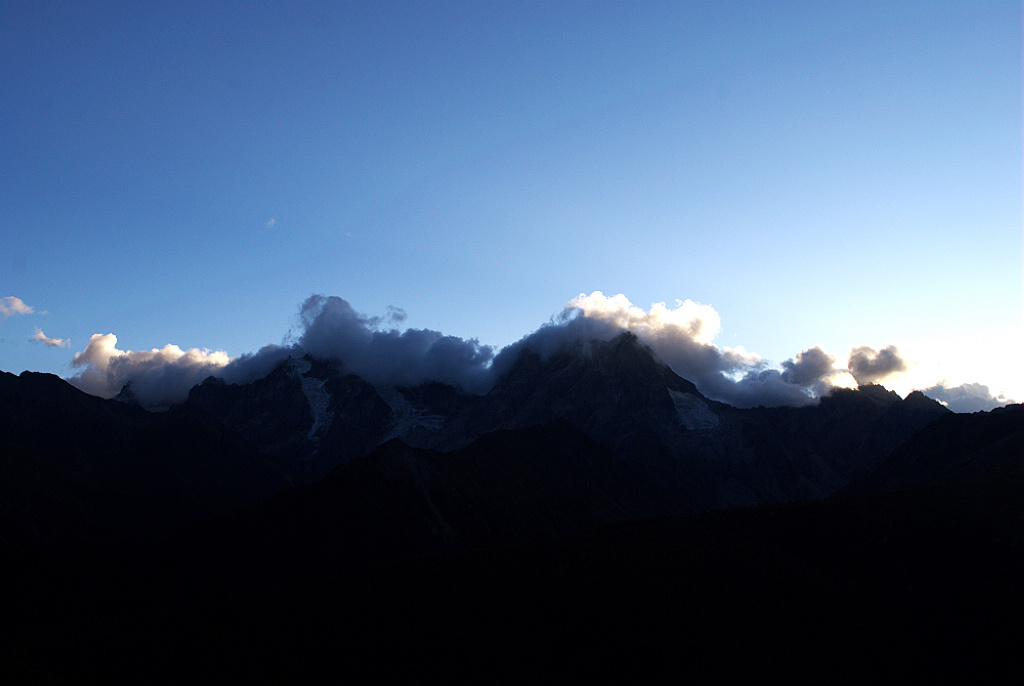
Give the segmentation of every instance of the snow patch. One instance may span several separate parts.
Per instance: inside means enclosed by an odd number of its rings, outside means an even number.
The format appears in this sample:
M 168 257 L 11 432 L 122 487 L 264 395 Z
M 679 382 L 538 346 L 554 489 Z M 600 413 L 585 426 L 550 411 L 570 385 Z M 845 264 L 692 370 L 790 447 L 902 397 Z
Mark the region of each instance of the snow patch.
M 669 390 L 677 415 L 684 427 L 688 430 L 708 431 L 717 428 L 719 423 L 719 417 L 710 410 L 706 402 L 699 397 L 691 393 Z
M 445 422 L 445 417 L 441 415 L 427 414 L 415 406 L 400 392 L 392 387 L 376 389 L 391 409 L 394 417 L 394 426 L 384 441 L 394 438 L 405 438 L 415 430 L 421 428 L 430 433 L 435 433 L 441 430 Z
M 331 419 L 329 412 L 330 396 L 325 389 L 326 380 L 313 377 L 301 377 L 302 390 L 307 399 L 314 422 L 307 437 L 313 440 L 323 427 L 329 426 Z
M 298 359 L 292 361 L 292 368 L 299 377 L 302 391 L 307 400 L 313 420 L 313 424 L 307 436 L 310 440 L 317 440 L 322 428 L 329 427 L 332 418 L 329 412 L 331 398 L 329 393 L 325 390 L 326 379 L 306 376 L 312 368 L 311 361 L 304 359 Z

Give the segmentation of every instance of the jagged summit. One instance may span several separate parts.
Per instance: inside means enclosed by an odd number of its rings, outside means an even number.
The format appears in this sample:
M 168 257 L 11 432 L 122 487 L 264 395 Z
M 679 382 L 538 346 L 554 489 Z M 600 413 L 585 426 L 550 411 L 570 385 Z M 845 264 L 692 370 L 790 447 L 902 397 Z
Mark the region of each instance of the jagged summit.
M 472 439 L 496 428 L 522 428 L 566 420 L 592 437 L 621 451 L 646 454 L 652 451 L 673 450 L 684 441 L 684 434 L 695 429 L 708 430 L 718 425 L 718 418 L 710 408 L 718 406 L 701 395 L 694 385 L 680 377 L 656 359 L 651 349 L 628 331 L 608 340 L 591 340 L 573 345 L 548 356 L 524 346 L 485 398 L 468 398 L 460 419 L 445 424 L 444 440 L 430 445 L 437 447 L 459 447 Z
M 654 385 L 701 396 L 695 385 L 681 378 L 666 365 L 657 360 L 652 350 L 630 331 L 625 331 L 608 341 L 590 340 L 579 343 L 561 352 L 547 357 L 527 347 L 522 349 L 510 367 L 499 379 L 491 394 L 522 386 L 549 386 L 553 383 L 563 387 L 584 382 L 586 377 L 599 378 L 616 385 Z
M 134 383 L 132 380 L 123 385 L 119 393 L 112 399 L 115 401 L 130 405 L 141 406 L 133 387 Z
M 901 400 L 900 396 L 893 391 L 886 389 L 883 385 L 872 383 L 867 383 L 858 385 L 857 391 L 864 397 L 880 405 L 890 405 Z

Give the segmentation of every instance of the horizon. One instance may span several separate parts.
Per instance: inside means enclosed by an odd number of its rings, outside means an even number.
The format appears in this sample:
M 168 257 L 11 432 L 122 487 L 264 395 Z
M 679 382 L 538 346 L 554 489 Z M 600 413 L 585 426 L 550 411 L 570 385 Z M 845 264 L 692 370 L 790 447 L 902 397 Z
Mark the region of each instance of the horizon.
M 653 358 L 694 384 L 705 397 L 741 408 L 761 406 L 807 406 L 831 395 L 835 388 L 857 388 L 877 384 L 904 397 L 917 390 L 956 412 L 986 411 L 1017 402 L 1011 398 L 993 395 L 988 387 L 979 384 L 914 386 L 914 365 L 905 360 L 896 347 L 856 346 L 842 359 L 816 345 L 777 365 L 743 348 L 719 347 L 714 343 L 722 324 L 715 309 L 692 301 L 677 301 L 674 308 L 655 302 L 648 311 L 635 306 L 622 294 L 609 297 L 597 291 L 572 298 L 558 315 L 514 343 L 500 349 L 428 329 L 399 328 L 407 317 L 403 309 L 391 307 L 383 316 L 366 316 L 337 296 L 310 295 L 299 309 L 300 332 L 290 331 L 282 341 L 239 356 L 206 349 L 183 349 L 171 343 L 159 349 L 136 351 L 119 349 L 116 334 L 93 334 L 84 350 L 74 353 L 70 366 L 77 372 L 63 379 L 83 391 L 109 400 L 130 386 L 134 398 L 147 409 L 164 409 L 185 401 L 191 388 L 214 376 L 229 383 L 246 384 L 262 379 L 288 359 L 308 358 L 328 363 L 345 373 L 355 374 L 379 388 L 441 382 L 473 395 L 484 395 L 502 378 L 522 351 L 536 352 L 543 360 L 556 355 L 588 350 L 595 341 L 610 341 L 628 332 L 652 353 Z
M 308 333 L 301 311 L 311 294 L 338 295 L 376 332 L 428 332 L 470 354 L 469 369 L 492 364 L 473 354 L 488 346 L 493 355 L 564 316 L 647 327 L 641 339 L 706 384 L 738 383 L 753 373 L 788 393 L 858 366 L 901 395 L 930 388 L 946 403 L 1000 404 L 1024 400 L 1024 294 L 1021 206 L 1021 7 L 1019 3 L 732 3 L 712 8 L 664 3 L 458 3 L 430 6 L 412 3 L 94 4 L 12 3 L 0 9 L 0 59 L 7 66 L 0 129 L 6 163 L 0 175 L 0 369 L 82 377 L 99 348 L 128 360 L 169 346 L 220 366 Z

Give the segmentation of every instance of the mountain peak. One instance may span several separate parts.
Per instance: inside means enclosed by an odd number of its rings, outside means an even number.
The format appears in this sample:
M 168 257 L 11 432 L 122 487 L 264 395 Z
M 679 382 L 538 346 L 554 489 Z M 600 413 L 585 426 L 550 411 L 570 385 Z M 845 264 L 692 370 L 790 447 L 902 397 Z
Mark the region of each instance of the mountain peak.
M 114 401 L 130 405 L 141 406 L 136 395 L 134 388 L 134 382 L 130 380 L 123 385 L 120 391 L 113 399 Z
M 903 399 L 903 405 L 912 408 L 926 410 L 934 410 L 945 409 L 949 412 L 948 408 L 937 401 L 929 397 L 919 390 L 914 390 Z
M 608 340 L 592 339 L 580 342 L 555 354 L 546 356 L 527 347 L 523 347 L 515 361 L 499 380 L 495 389 L 521 386 L 538 387 L 563 384 L 558 382 L 590 376 L 600 377 L 617 384 L 638 384 L 662 386 L 678 391 L 700 395 L 695 386 L 677 375 L 669 367 L 658 360 L 651 348 L 640 340 L 633 332 L 625 331 Z
M 880 384 L 869 383 L 859 385 L 857 391 L 874 402 L 883 405 L 889 405 L 901 400 L 900 396 L 893 391 L 887 389 Z

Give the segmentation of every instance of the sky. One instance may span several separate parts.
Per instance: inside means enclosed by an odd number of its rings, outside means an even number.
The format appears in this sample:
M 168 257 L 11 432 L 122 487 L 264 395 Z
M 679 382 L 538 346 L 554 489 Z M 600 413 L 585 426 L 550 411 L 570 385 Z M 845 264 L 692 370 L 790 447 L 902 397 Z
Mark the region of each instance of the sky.
M 186 380 L 252 363 L 295 349 L 351 356 L 415 354 L 416 377 L 439 375 L 478 388 L 503 349 L 540 332 L 612 329 L 633 326 L 674 369 L 705 379 L 704 393 L 742 404 L 744 379 L 796 384 L 811 398 L 824 378 L 880 381 L 903 395 L 918 387 L 965 410 L 1024 400 L 1024 284 L 1022 280 L 1022 27 L 1020 2 L 311 2 L 15 2 L 0 4 L 0 370 L 54 372 L 100 394 L 136 375 L 187 369 Z M 323 331 L 361 341 L 359 349 L 319 338 Z

